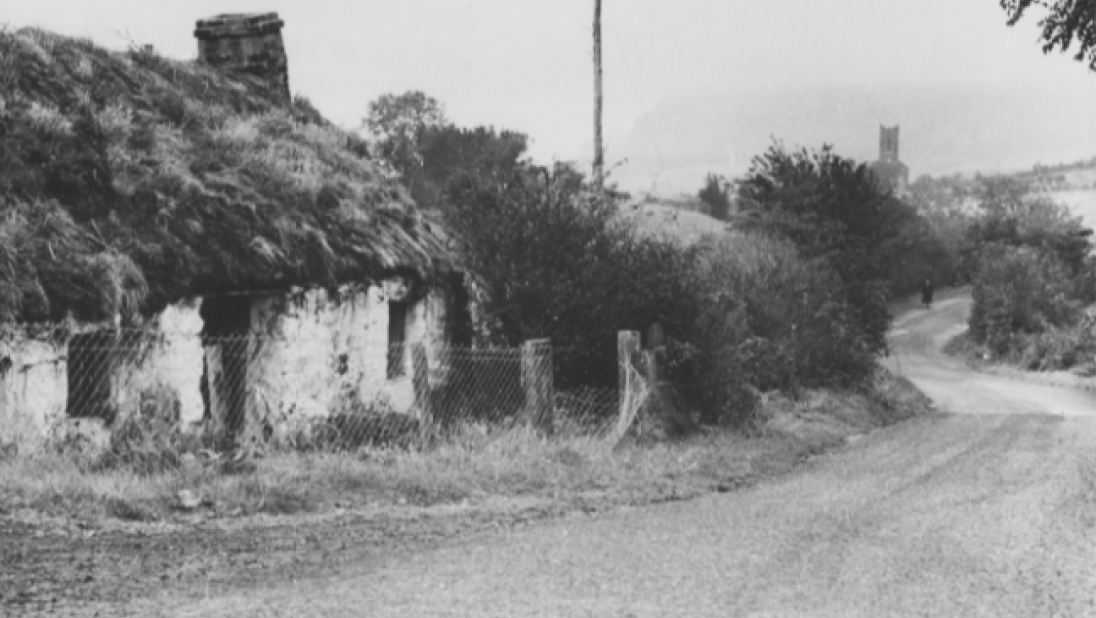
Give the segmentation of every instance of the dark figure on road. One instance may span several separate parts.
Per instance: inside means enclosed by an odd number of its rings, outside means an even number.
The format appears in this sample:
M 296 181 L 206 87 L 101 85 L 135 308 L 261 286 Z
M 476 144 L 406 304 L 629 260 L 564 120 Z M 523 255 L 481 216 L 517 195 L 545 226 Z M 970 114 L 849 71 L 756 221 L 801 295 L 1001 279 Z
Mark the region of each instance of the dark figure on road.
M 927 278 L 922 288 L 922 301 L 927 308 L 931 308 L 933 300 L 934 289 L 930 279 Z

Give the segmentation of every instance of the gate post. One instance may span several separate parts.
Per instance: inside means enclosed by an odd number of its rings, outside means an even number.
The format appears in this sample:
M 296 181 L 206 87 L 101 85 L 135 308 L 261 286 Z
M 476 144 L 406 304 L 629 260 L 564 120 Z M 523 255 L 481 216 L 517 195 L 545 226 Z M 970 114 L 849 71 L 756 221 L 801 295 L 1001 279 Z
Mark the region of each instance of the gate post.
M 554 395 L 551 342 L 547 339 L 525 341 L 521 348 L 521 371 L 522 383 L 525 393 L 525 421 L 527 425 L 545 433 L 551 433 L 553 428 Z
M 650 325 L 648 332 L 648 340 L 647 351 L 644 355 L 646 378 L 649 386 L 654 387 L 658 382 L 657 352 L 665 346 L 665 337 L 662 325 L 656 322 Z

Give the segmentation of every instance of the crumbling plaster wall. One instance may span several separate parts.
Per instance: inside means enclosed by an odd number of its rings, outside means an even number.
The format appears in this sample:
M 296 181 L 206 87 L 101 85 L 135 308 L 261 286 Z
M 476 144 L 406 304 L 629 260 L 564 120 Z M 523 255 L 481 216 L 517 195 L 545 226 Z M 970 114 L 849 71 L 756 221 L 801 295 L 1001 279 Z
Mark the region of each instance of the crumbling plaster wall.
M 267 427 L 252 427 L 283 435 L 296 429 L 303 422 L 337 411 L 355 391 L 366 390 L 365 382 L 384 379 L 387 315 L 385 306 L 375 287 L 361 286 L 345 286 L 333 294 L 319 288 L 285 295 L 276 294 L 257 297 L 252 300 L 250 361 L 248 366 L 249 426 L 253 418 Z
M 69 346 L 73 336 L 112 328 L 107 324 L 15 325 L 0 331 L 0 444 L 15 443 L 22 449 L 35 449 L 51 437 L 63 438 L 75 432 L 98 442 L 104 440 L 102 419 L 68 417 L 69 384 L 68 380 Z M 139 330 L 122 330 L 112 337 L 110 345 L 117 363 L 109 372 L 111 405 L 117 413 L 115 424 L 140 410 L 142 401 L 160 405 L 171 405 L 185 426 L 202 420 L 203 408 L 199 386 L 202 373 L 201 320 L 198 314 L 199 300 L 190 300 L 171 306 Z
M 119 346 L 125 353 L 121 354 L 119 365 L 114 369 L 112 390 L 120 419 L 139 413 L 143 404 L 171 414 L 178 413 L 181 426 L 187 430 L 203 419 L 204 407 L 200 390 L 204 353 L 200 336 L 203 324 L 200 314 L 201 299 L 187 299 L 168 307 L 142 328 L 142 336 L 129 338 L 123 335 L 119 341 Z M 165 410 L 167 406 L 173 407 L 174 411 Z
M 357 285 L 343 287 L 331 295 L 322 288 L 256 296 L 251 301 L 251 326 L 246 341 L 248 361 L 246 381 L 247 396 L 245 432 L 262 432 L 264 437 L 284 437 L 311 419 L 345 411 L 352 412 L 375 405 L 392 412 L 414 413 L 413 364 L 410 351 L 403 353 L 404 375 L 387 379 L 389 306 L 383 287 Z M 200 387 L 204 370 L 210 383 L 211 408 L 217 409 L 215 382 L 226 378 L 218 372 L 216 348 L 202 348 L 201 299 L 190 299 L 172 305 L 137 331 L 122 331 L 116 339 L 119 353 L 110 372 L 111 396 L 118 422 L 151 406 L 178 417 L 185 431 L 204 421 L 205 409 Z M 69 340 L 73 334 L 107 328 L 102 325 L 85 325 L 78 331 L 13 327 L 0 332 L 0 445 L 13 442 L 32 448 L 60 430 L 87 433 L 82 425 L 99 425 L 91 430 L 103 431 L 99 419 L 67 419 Z M 408 349 L 419 342 L 425 346 L 432 384 L 445 380 L 445 300 L 441 292 L 432 292 L 408 307 L 404 338 Z
M 318 289 L 256 297 L 252 303 L 251 327 L 252 341 L 249 368 L 249 427 L 244 431 L 262 431 L 265 437 L 283 437 L 297 430 L 311 419 L 375 406 L 393 412 L 412 413 L 414 400 L 411 354 L 404 353 L 405 372 L 396 379 L 387 379 L 388 331 L 389 309 L 384 290 L 376 286 L 343 286 L 334 294 Z M 444 303 L 440 294 L 434 293 L 408 307 L 405 340 L 408 344 L 422 342 L 426 346 L 429 365 L 434 368 L 440 364 L 444 341 Z
M 0 445 L 15 444 L 22 448 L 33 448 L 44 441 L 52 428 L 59 424 L 65 417 L 67 394 L 66 357 L 65 338 L 55 339 L 53 330 L 45 329 L 34 331 L 18 328 L 11 328 L 0 332 Z

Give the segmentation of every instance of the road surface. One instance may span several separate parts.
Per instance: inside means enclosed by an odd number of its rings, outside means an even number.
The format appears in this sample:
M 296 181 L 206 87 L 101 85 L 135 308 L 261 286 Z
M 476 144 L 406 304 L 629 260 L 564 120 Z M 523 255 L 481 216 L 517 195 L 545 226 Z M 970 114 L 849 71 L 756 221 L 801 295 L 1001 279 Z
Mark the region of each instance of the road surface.
M 893 335 L 895 353 L 887 362 L 932 396 L 943 413 L 879 431 L 819 461 L 802 474 L 748 490 L 681 503 L 624 511 L 597 518 L 574 518 L 498 535 L 476 538 L 427 553 L 397 556 L 352 570 L 327 581 L 254 590 L 177 607 L 172 613 L 185 616 L 388 616 L 609 617 L 688 616 L 822 617 L 957 616 L 1096 617 L 1096 404 L 1087 392 L 974 373 L 936 350 L 961 327 L 970 301 L 956 298 L 899 317 Z

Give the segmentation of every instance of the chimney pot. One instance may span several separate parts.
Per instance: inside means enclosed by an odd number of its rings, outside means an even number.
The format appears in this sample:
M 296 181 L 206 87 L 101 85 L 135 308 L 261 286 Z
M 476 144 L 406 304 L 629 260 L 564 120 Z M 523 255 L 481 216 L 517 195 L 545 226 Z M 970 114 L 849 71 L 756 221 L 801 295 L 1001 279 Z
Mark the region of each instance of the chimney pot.
M 194 35 L 198 39 L 199 61 L 221 69 L 242 71 L 257 75 L 267 80 L 271 87 L 287 103 L 290 99 L 286 55 L 281 31 L 284 23 L 275 12 L 254 14 L 223 14 L 197 21 Z

